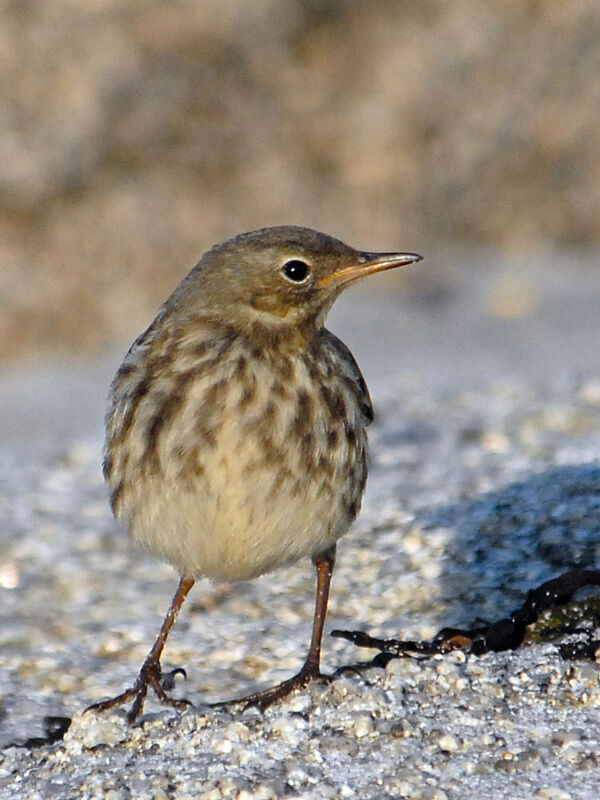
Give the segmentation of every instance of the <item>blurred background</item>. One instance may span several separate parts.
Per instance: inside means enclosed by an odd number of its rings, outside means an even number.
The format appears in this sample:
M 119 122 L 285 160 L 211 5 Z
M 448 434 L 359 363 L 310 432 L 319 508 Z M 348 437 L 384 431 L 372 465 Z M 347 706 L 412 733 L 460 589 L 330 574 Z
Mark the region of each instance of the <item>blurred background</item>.
M 0 21 L 0 360 L 4 364 L 53 352 L 96 352 L 117 341 L 131 340 L 150 320 L 159 304 L 209 245 L 244 230 L 286 222 L 317 227 L 365 249 L 408 249 L 426 254 L 427 262 L 404 276 L 407 290 L 430 303 L 442 302 L 468 254 L 484 270 L 491 252 L 503 262 L 486 300 L 491 315 L 517 317 L 530 312 L 536 301 L 536 280 L 521 266 L 541 253 L 565 253 L 575 282 L 579 261 L 595 264 L 600 242 L 600 8 L 596 0 L 574 0 L 568 3 L 521 0 L 481 3 L 474 0 L 368 0 L 216 0 L 165 2 L 157 0 L 5 0 Z
M 161 302 L 209 246 L 240 231 L 287 222 L 320 228 L 364 249 L 405 249 L 425 254 L 420 266 L 365 282 L 348 292 L 335 307 L 330 325 L 350 344 L 374 390 L 396 381 L 457 386 L 492 379 L 553 379 L 574 371 L 600 373 L 600 268 L 600 7 L 597 0 L 571 2 L 444 0 L 260 0 L 146 1 L 118 0 L 6 0 L 0 20 L 0 404 L 0 440 L 21 446 L 35 435 L 50 435 L 54 442 L 85 431 L 100 432 L 107 385 L 127 345 L 149 323 Z

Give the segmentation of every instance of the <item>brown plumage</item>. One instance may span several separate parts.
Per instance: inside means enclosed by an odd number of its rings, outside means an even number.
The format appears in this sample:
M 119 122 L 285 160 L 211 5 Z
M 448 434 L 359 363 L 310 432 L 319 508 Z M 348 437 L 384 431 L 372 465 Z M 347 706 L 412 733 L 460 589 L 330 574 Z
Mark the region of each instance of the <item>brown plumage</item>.
M 184 705 L 165 694 L 159 659 L 170 628 L 194 580 L 205 577 L 227 580 L 247 580 L 309 555 L 316 565 L 318 582 L 314 630 L 308 659 L 298 675 L 275 688 L 243 699 L 263 708 L 319 674 L 319 652 L 336 543 L 358 514 L 367 475 L 367 428 L 373 414 L 367 387 L 349 349 L 324 327 L 325 317 L 344 285 L 361 276 L 420 260 L 414 253 L 362 253 L 327 235 L 304 228 L 285 226 L 243 234 L 208 251 L 163 305 L 153 323 L 132 345 L 112 384 L 107 418 L 104 468 L 112 509 L 142 546 L 173 564 L 182 577 L 167 618 L 134 686 L 116 698 L 89 707 L 102 710 L 134 698 L 130 719 L 139 715 L 150 685 L 163 702 Z

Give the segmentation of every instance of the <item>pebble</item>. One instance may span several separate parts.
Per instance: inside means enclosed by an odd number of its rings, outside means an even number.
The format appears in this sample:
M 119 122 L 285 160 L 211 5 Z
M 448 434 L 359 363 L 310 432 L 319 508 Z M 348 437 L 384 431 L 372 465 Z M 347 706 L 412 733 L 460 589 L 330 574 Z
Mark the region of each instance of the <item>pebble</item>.
M 358 739 L 368 735 L 373 732 L 374 728 L 373 721 L 370 717 L 366 716 L 360 716 L 354 723 L 353 728 L 354 736 Z
M 125 718 L 112 713 L 106 714 L 99 714 L 91 712 L 87 714 L 79 714 L 74 717 L 64 739 L 66 750 L 72 754 L 77 754 L 85 748 L 90 749 L 100 746 L 112 747 L 128 739 L 130 735 L 130 728 Z
M 450 753 L 456 752 L 460 748 L 460 743 L 458 739 L 454 736 L 450 734 L 446 734 L 438 739 L 437 744 L 440 750 Z

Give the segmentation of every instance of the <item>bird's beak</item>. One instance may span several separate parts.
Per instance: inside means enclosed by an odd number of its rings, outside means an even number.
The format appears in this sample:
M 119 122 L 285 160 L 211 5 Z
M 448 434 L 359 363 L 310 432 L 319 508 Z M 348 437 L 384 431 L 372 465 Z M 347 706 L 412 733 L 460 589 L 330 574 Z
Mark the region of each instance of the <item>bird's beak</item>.
M 330 274 L 320 279 L 318 283 L 319 287 L 327 285 L 340 286 L 374 273 L 387 270 L 406 265 L 422 260 L 422 256 L 414 253 L 382 252 L 376 253 L 362 252 L 357 255 L 356 261 L 348 266 L 342 267 Z

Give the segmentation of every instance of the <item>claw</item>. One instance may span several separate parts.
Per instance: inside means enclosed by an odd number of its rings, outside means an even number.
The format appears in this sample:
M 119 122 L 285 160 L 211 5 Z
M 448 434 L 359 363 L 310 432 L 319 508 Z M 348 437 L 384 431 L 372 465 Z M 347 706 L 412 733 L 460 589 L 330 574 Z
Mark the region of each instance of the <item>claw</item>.
M 133 703 L 127 715 L 127 719 L 132 724 L 142 712 L 149 687 L 153 690 L 158 700 L 163 704 L 176 708 L 183 709 L 191 705 L 190 701 L 183 699 L 176 699 L 169 696 L 166 692 L 175 686 L 175 677 L 180 674 L 187 678 L 185 670 L 179 667 L 163 675 L 159 663 L 150 659 L 143 664 L 134 686 L 130 688 L 113 698 L 93 704 L 87 707 L 83 712 L 96 711 L 102 712 L 124 704 L 133 698 Z
M 184 680 L 187 680 L 187 673 L 185 669 L 180 667 L 177 667 L 167 673 L 163 674 L 160 681 L 161 688 L 166 691 L 172 691 L 175 687 L 175 679 L 178 675 L 182 676 Z

